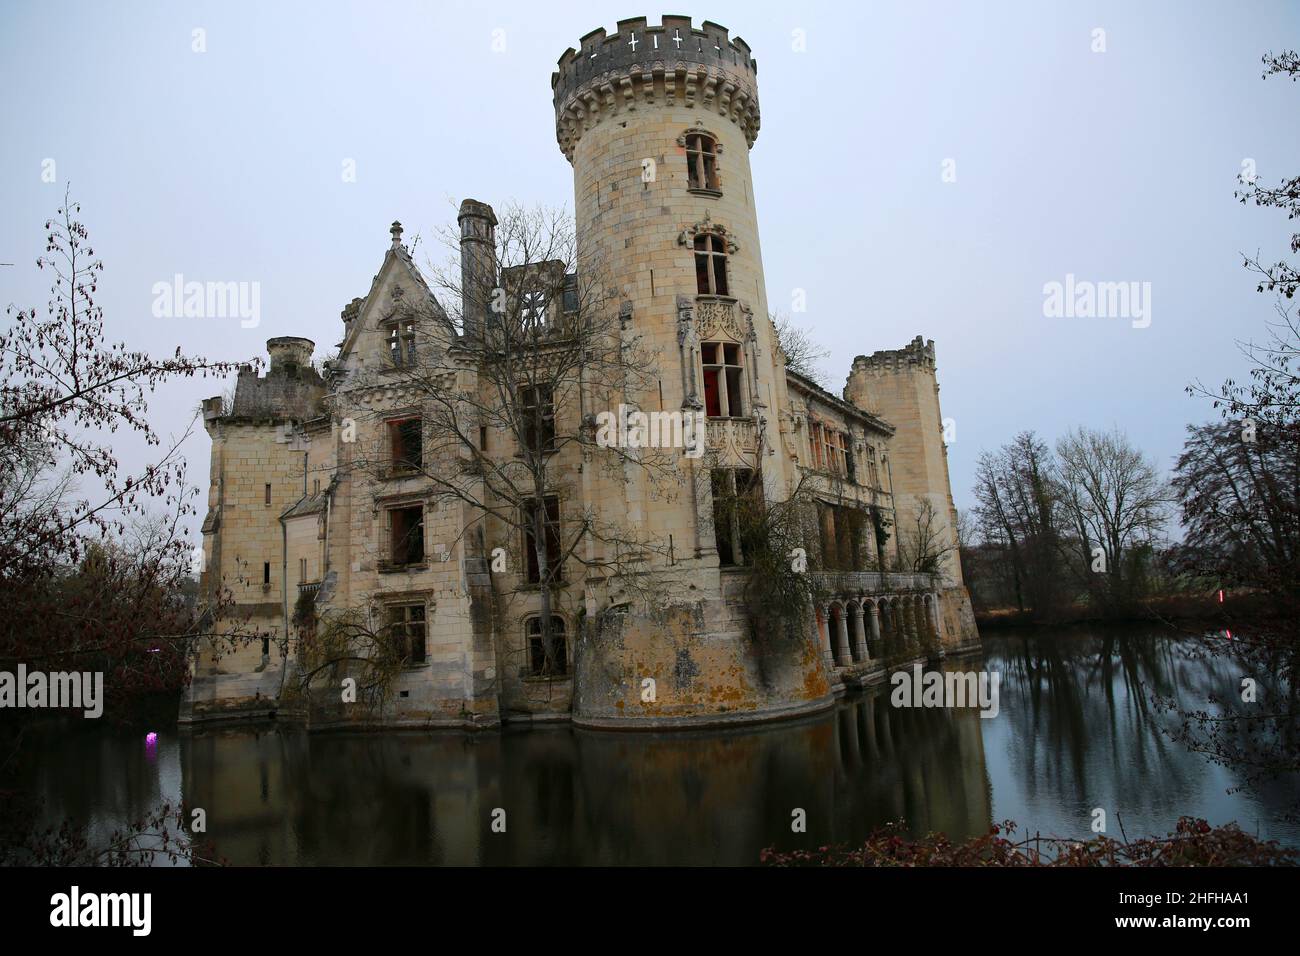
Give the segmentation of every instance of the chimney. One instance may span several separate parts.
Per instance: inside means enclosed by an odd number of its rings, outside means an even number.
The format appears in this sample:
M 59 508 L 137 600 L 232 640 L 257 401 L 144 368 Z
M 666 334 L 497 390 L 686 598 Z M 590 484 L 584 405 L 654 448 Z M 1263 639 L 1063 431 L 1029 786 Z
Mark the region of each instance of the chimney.
M 458 216 L 460 229 L 463 336 L 472 341 L 480 341 L 496 283 L 495 240 L 496 217 L 488 204 L 467 198 L 461 204 Z

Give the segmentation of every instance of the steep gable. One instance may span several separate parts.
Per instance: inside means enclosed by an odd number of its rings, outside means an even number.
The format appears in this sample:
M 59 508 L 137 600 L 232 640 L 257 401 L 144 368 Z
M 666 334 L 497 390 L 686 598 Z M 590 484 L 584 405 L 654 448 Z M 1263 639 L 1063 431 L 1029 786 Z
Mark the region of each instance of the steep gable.
M 349 373 L 362 370 L 377 370 L 390 364 L 389 325 L 406 317 L 415 322 L 416 343 L 422 362 L 444 354 L 454 340 L 455 334 L 445 312 L 415 264 L 407 247 L 400 242 L 401 226 L 395 221 L 391 230 L 393 240 L 365 298 L 344 313 L 354 313 L 350 321 L 345 320 L 345 334 L 335 368 Z

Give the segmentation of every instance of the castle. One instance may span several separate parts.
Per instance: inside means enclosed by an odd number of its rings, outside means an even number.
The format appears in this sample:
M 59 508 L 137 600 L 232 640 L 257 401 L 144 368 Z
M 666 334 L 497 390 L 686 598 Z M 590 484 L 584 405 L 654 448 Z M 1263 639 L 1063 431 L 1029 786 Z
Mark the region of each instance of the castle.
M 683 728 L 775 719 L 823 710 L 847 689 L 885 678 L 889 670 L 980 648 L 960 569 L 932 341 L 856 357 L 840 397 L 788 367 L 769 317 L 749 159 L 760 125 L 756 62 L 745 42 L 716 24 L 665 15 L 661 27 L 637 17 L 589 34 L 562 56 L 552 79 L 558 145 L 574 170 L 576 246 L 612 280 L 616 304 L 608 334 L 621 348 L 634 337 L 647 358 L 617 380 L 587 371 L 564 383 L 520 385 L 528 422 L 495 415 L 502 382 L 498 293 L 518 304 L 520 281 L 544 277 L 543 296 L 527 303 L 530 326 L 572 330 L 580 275 L 551 260 L 506 266 L 496 210 L 470 199 L 459 207 L 461 302 L 441 299 L 415 264 L 397 222 L 368 292 L 344 308 L 337 357 L 313 366 L 314 342 L 304 337 L 271 338 L 266 375 L 245 366 L 230 400 L 208 399 L 202 411 L 212 447 L 201 586 L 206 601 L 230 600 L 213 626 L 263 635 L 230 648 L 197 646 L 181 721 L 302 713 L 312 726 L 493 727 L 504 721 L 566 721 L 592 728 Z M 816 597 L 791 638 L 759 642 L 746 600 L 749 540 L 727 504 L 746 493 L 769 505 L 804 495 L 817 517 L 806 557 Z M 591 416 L 623 406 L 701 417 L 707 456 L 659 448 L 661 470 L 651 471 L 642 456 L 586 441 Z M 356 706 L 339 689 L 377 647 L 398 649 L 373 706 Z M 369 651 L 320 649 L 329 628 L 370 641 Z M 532 461 L 548 482 L 540 498 L 511 490 Z M 481 410 L 463 435 L 447 418 L 466 406 Z M 318 690 L 294 695 L 307 673 Z

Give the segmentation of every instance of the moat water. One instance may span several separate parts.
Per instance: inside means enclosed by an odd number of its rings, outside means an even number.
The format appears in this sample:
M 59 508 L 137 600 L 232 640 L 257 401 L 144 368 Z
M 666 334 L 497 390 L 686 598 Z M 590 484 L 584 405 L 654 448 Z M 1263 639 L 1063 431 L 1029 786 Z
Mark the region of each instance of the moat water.
M 1198 655 L 1195 643 L 1140 630 L 1086 628 L 1053 632 L 991 633 L 984 638 L 984 658 L 956 662 L 953 668 L 1001 672 L 1000 713 L 988 720 L 973 709 L 895 709 L 888 684 L 843 700 L 834 709 L 814 718 L 745 730 L 667 734 L 611 734 L 556 727 L 484 733 L 311 734 L 272 725 L 179 733 L 162 726 L 151 744 L 139 730 L 87 725 L 43 742 L 32 784 L 45 799 L 48 820 L 85 820 L 93 841 L 167 800 L 206 810 L 208 840 L 230 864 L 750 865 L 764 847 L 793 848 L 859 840 L 878 825 L 902 819 L 915 835 L 938 829 L 957 839 L 985 831 L 992 820 L 1015 819 L 1022 832 L 1087 838 L 1094 808 L 1105 808 L 1110 835 L 1164 835 L 1182 814 L 1227 824 L 1300 846 L 1300 826 L 1283 821 L 1283 810 L 1299 796 L 1295 783 L 1233 793 L 1240 780 L 1163 734 L 1177 722 L 1151 705 L 1152 691 L 1172 696 L 1188 707 L 1204 707 L 1210 694 L 1234 694 L 1242 677 L 1230 663 Z M 807 833 L 792 833 L 792 811 L 806 811 Z M 506 833 L 491 831 L 495 809 L 505 810 Z

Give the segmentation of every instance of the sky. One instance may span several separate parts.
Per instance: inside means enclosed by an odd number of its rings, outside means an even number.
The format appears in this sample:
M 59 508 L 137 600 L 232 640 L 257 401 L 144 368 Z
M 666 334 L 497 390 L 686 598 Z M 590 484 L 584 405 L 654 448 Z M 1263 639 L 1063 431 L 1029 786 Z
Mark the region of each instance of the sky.
M 935 340 L 943 414 L 952 420 L 950 475 L 958 508 L 970 507 L 976 458 L 1030 428 L 1051 442 L 1073 426 L 1120 427 L 1166 471 L 1181 448 L 1185 426 L 1216 414 L 1183 389 L 1197 378 L 1214 385 L 1245 370 L 1235 342 L 1264 335 L 1274 305 L 1242 266 L 1242 253 L 1283 258 L 1290 233 L 1284 216 L 1235 201 L 1236 178 L 1248 160 L 1267 185 L 1300 173 L 1300 84 L 1261 78 L 1263 53 L 1300 47 L 1300 6 L 1292 2 L 735 3 L 716 0 L 681 13 L 722 24 L 749 43 L 757 59 L 762 128 L 750 155 L 770 307 L 790 314 L 801 291 L 807 310 L 792 315 L 832 352 L 824 364 L 837 392 L 855 355 L 902 346 L 919 334 Z M 389 244 L 389 223 L 401 219 L 421 261 L 461 199 L 573 207 L 572 170 L 556 146 L 549 77 L 559 56 L 589 31 L 641 14 L 657 25 L 662 11 L 601 2 L 375 3 L 4 3 L 0 13 L 0 263 L 0 301 L 16 308 L 45 307 L 49 275 L 35 269 L 44 227 L 70 186 L 105 269 L 100 294 L 109 338 L 163 355 L 181 349 L 215 359 L 251 360 L 274 335 L 304 335 L 316 341 L 318 358 L 341 339 L 340 308 L 367 290 Z M 258 283 L 260 319 L 156 317 L 154 286 L 179 274 L 189 280 Z M 1045 283 L 1074 281 L 1150 283 L 1146 318 L 1045 315 Z M 164 437 L 183 434 L 203 399 L 227 387 L 198 379 L 168 384 L 153 397 L 151 420 Z M 205 490 L 210 443 L 200 426 L 185 444 L 192 480 Z M 147 452 L 126 442 L 119 448 L 125 466 L 143 466 Z

